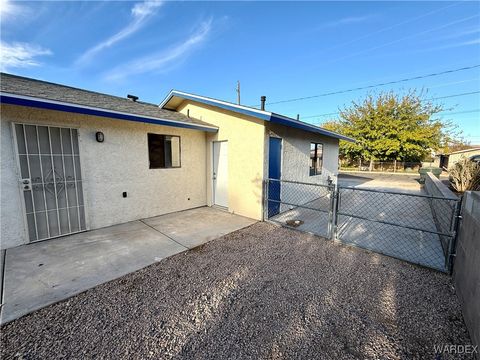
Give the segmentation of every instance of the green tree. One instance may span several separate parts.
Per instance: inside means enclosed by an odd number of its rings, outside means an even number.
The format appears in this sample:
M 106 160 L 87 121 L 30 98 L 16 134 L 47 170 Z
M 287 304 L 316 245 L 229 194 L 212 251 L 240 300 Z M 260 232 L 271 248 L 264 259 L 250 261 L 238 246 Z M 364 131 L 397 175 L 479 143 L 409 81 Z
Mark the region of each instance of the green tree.
M 357 139 L 355 143 L 341 141 L 340 146 L 341 155 L 352 160 L 369 160 L 371 167 L 374 160 L 389 161 L 403 161 L 410 162 L 421 161 L 434 150 L 438 150 L 445 146 L 445 141 L 451 140 L 455 131 L 451 124 L 434 116 L 444 110 L 443 106 L 424 99 L 424 94 L 411 91 L 404 96 L 400 96 L 392 92 L 382 93 L 377 96 L 369 96 L 361 102 L 352 102 L 352 105 L 340 111 L 340 119 L 326 122 L 323 127 Z

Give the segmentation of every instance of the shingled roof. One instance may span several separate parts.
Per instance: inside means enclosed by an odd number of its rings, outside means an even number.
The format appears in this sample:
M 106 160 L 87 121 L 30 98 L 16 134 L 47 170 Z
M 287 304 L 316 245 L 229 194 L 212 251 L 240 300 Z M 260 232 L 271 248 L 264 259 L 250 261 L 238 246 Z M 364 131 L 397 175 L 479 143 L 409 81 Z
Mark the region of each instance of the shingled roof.
M 0 73 L 0 84 L 2 103 L 6 103 L 38 107 L 33 104 L 42 103 L 42 100 L 49 101 L 45 104 L 54 104 L 58 103 L 72 105 L 74 109 L 78 107 L 92 110 L 105 110 L 90 113 L 95 115 L 119 118 L 116 114 L 124 115 L 122 119 L 129 120 L 167 125 L 171 122 L 172 126 L 183 125 L 179 127 L 192 128 L 209 131 L 216 131 L 217 127 L 200 120 L 189 117 L 181 113 L 174 111 L 160 108 L 157 104 L 153 104 L 139 101 L 133 101 L 129 99 L 48 82 L 38 80 L 4 73 Z M 25 102 L 28 99 L 37 101 Z M 106 115 L 101 115 L 104 111 Z M 20 102 L 23 98 L 24 102 Z M 130 115 L 131 119 L 127 118 Z

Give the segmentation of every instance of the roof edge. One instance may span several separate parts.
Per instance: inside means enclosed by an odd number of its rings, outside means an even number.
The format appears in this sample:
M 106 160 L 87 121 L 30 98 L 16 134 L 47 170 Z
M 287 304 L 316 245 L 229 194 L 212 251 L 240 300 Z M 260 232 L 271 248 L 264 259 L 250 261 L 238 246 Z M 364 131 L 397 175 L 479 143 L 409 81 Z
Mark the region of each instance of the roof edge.
M 272 113 L 271 122 L 278 123 L 287 126 L 289 126 L 303 130 L 318 133 L 327 136 L 350 142 L 356 142 L 356 140 L 347 136 L 328 130 L 318 126 L 290 118 L 280 114 Z
M 257 109 L 220 100 L 212 98 L 189 93 L 183 92 L 176 90 L 171 90 L 169 94 L 165 98 L 159 105 L 160 108 L 173 110 L 166 107 L 169 101 L 176 96 L 188 100 L 196 101 L 205 104 L 209 105 L 214 106 L 228 110 L 246 115 L 252 116 L 264 120 L 269 121 L 272 113 L 270 112 Z
M 232 103 L 212 98 L 197 95 L 176 90 L 171 90 L 165 98 L 159 105 L 160 108 L 174 110 L 173 108 L 168 108 L 167 105 L 172 98 L 176 96 L 183 99 L 195 101 L 212 106 L 217 107 L 258 118 L 263 120 L 288 126 L 301 129 L 307 131 L 316 133 L 350 142 L 354 142 L 357 140 L 326 129 L 279 114 Z
M 457 154 L 465 152 L 474 151 L 480 150 L 480 147 L 473 147 L 475 148 L 471 148 L 457 151 L 451 152 L 445 155 Z
M 185 128 L 213 132 L 218 132 L 218 127 L 211 125 L 203 125 L 179 121 L 129 113 L 72 103 L 54 100 L 45 99 L 37 97 L 21 95 L 5 92 L 0 92 L 0 103 L 3 104 L 25 106 L 50 110 L 54 110 L 96 116 L 111 118 L 121 120 L 133 121 L 161 125 Z

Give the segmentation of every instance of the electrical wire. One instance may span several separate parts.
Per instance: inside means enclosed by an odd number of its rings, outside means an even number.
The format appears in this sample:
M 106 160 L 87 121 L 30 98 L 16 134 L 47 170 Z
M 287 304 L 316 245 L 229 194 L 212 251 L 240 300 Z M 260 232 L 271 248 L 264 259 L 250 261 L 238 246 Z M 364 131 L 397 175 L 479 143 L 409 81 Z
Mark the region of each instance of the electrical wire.
M 450 112 L 446 113 L 440 112 L 438 114 L 439 116 L 456 115 L 461 114 L 474 113 L 478 113 L 480 112 L 480 108 L 476 109 L 474 109 L 462 111 L 456 112 Z M 319 124 L 324 123 L 321 121 L 319 121 L 315 123 L 313 124 Z
M 472 91 L 474 92 L 469 92 L 457 94 L 450 95 L 426 99 L 427 101 L 443 99 L 457 97 L 471 95 L 480 93 L 480 91 Z M 337 112 L 333 112 L 335 113 L 330 113 L 313 115 L 302 117 L 302 119 L 306 119 L 311 118 L 326 116 L 337 115 L 341 113 Z
M 297 98 L 288 99 L 274 102 L 268 102 L 269 105 L 284 103 L 292 102 L 322 97 L 345 93 L 350 92 L 368 89 L 383 86 L 401 83 L 425 78 L 434 77 L 457 72 L 469 70 L 480 67 L 480 64 L 470 66 L 447 70 L 440 72 L 417 76 L 398 80 L 370 85 L 367 86 L 348 89 L 325 93 L 303 97 Z
M 440 113 L 438 114 L 442 116 L 447 115 L 453 115 L 460 114 L 473 113 L 480 112 L 480 108 L 478 109 L 474 109 L 462 111 L 456 112 L 444 113 Z

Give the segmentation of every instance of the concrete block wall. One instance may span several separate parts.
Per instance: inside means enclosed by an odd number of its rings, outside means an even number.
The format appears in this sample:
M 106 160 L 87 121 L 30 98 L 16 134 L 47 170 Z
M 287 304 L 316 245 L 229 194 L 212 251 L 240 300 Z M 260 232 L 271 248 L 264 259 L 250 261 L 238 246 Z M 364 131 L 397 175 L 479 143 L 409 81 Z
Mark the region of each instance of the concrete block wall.
M 459 228 L 459 232 L 457 240 L 456 253 L 453 276 L 457 295 L 461 303 L 465 322 L 468 328 L 473 344 L 480 346 L 480 192 L 465 192 L 462 204 L 462 219 Z
M 425 189 L 428 194 L 442 199 L 431 199 L 430 205 L 437 231 L 447 234 L 453 232 L 452 221 L 453 217 L 456 216 L 458 201 L 458 197 L 445 185 L 435 176 L 431 173 L 427 173 L 425 181 Z M 452 237 L 439 235 L 445 255 L 447 256 L 450 250 Z

